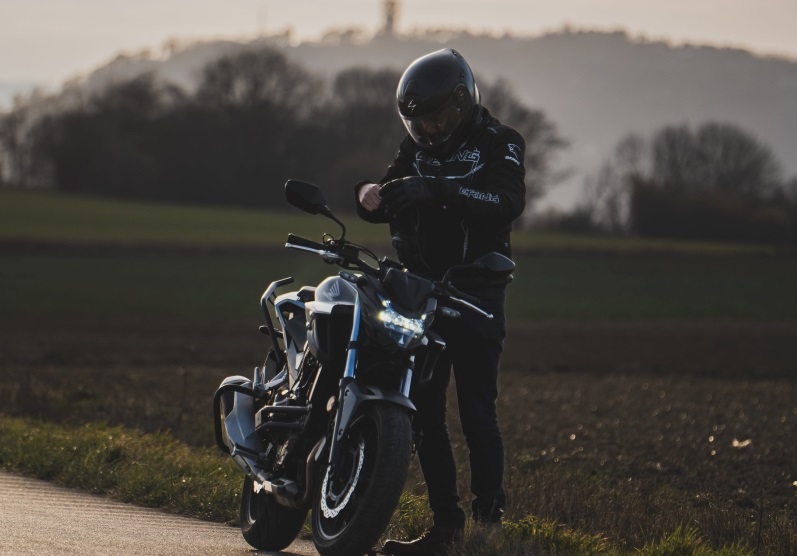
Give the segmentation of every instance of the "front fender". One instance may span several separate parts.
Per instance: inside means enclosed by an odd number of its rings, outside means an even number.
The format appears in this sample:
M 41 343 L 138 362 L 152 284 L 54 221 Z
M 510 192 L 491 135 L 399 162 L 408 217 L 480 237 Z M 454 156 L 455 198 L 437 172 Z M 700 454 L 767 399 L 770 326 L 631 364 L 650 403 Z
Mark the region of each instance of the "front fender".
M 410 399 L 398 391 L 379 387 L 358 384 L 354 378 L 346 377 L 341 379 L 338 410 L 335 423 L 335 444 L 346 434 L 353 418 L 362 404 L 376 402 L 385 402 L 397 405 L 405 409 L 411 414 L 416 411 L 416 407 Z

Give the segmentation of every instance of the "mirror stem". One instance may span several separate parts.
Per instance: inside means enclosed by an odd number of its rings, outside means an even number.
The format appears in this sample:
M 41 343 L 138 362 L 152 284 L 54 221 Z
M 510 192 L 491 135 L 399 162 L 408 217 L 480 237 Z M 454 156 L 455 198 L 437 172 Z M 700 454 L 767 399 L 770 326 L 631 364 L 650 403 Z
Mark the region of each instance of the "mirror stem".
M 342 236 L 341 234 L 340 240 L 344 240 L 346 235 L 346 228 L 342 221 L 335 217 L 328 207 L 324 206 L 320 211 L 323 215 L 331 219 L 337 223 L 341 227 L 342 231 Z

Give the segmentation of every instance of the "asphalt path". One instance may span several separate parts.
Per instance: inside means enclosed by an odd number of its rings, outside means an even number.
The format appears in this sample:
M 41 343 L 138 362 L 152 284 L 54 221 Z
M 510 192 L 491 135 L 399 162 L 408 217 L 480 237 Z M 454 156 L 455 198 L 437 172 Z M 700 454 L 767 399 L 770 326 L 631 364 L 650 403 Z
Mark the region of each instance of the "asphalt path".
M 62 555 L 207 555 L 222 556 L 229 555 L 278 554 L 300 556 L 318 555 L 310 541 L 297 541 L 285 551 L 278 553 L 254 551 L 243 539 L 238 528 L 177 516 L 160 511 L 117 502 L 104 497 L 58 487 L 49 483 L 0 471 L 0 554 L 17 556 L 57 554 Z

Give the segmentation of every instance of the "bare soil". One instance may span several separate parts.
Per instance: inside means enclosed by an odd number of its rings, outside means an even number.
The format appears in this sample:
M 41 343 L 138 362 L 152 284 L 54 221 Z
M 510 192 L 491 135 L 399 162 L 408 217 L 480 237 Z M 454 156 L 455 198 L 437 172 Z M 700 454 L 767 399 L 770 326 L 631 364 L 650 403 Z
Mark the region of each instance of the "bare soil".
M 637 546 L 685 521 L 718 546 L 739 540 L 752 548 L 787 554 L 797 549 L 797 323 L 738 322 L 734 323 L 511 323 L 501 377 L 500 416 L 507 454 L 507 486 L 510 496 L 509 514 L 516 518 L 530 514 L 549 517 L 587 531 L 608 533 L 617 543 Z M 266 353 L 267 340 L 257 330 L 257 323 L 158 321 L 0 321 L 0 393 L 4 413 L 75 423 L 98 419 L 153 430 L 168 430 L 194 445 L 212 445 L 211 395 L 220 381 L 229 374 L 249 375 Z M 465 470 L 468 462 L 464 442 L 454 419 L 451 433 Z M 467 474 L 462 473 L 462 493 L 467 493 Z M 452 395 L 450 414 L 456 415 Z

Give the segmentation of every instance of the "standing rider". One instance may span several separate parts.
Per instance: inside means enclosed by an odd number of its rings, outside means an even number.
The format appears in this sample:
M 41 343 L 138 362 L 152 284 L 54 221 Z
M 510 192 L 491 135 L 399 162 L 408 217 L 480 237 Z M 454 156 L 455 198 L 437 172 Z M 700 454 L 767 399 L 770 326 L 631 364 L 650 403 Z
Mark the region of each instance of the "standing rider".
M 402 263 L 412 272 L 438 281 L 450 266 L 468 263 L 491 251 L 511 256 L 510 237 L 511 223 L 522 214 L 525 204 L 524 140 L 517 131 L 498 122 L 480 103 L 474 76 L 466 61 L 456 50 L 442 49 L 415 60 L 402 75 L 397 90 L 398 111 L 409 134 L 400 145 L 398 155 L 379 183 L 361 182 L 355 187 L 358 215 L 371 223 L 389 223 L 393 244 Z M 506 281 L 498 283 L 474 279 L 457 283 L 458 288 L 479 299 L 481 307 L 495 316 L 491 320 L 464 309 L 458 319 L 437 319 L 433 325 L 449 346 L 439 359 L 430 382 L 416 387 L 412 396 L 417 409 L 414 426 L 423 438 L 418 447 L 419 461 L 427 486 L 434 525 L 418 539 L 409 542 L 387 541 L 383 551 L 395 555 L 440 555 L 463 536 L 466 515 L 459 505 L 455 462 L 446 422 L 446 392 L 453 367 L 460 419 L 469 451 L 471 475 L 472 516 L 477 524 L 500 524 L 506 503 L 503 487 L 504 451 L 496 414 L 497 375 L 505 334 L 504 308 Z

